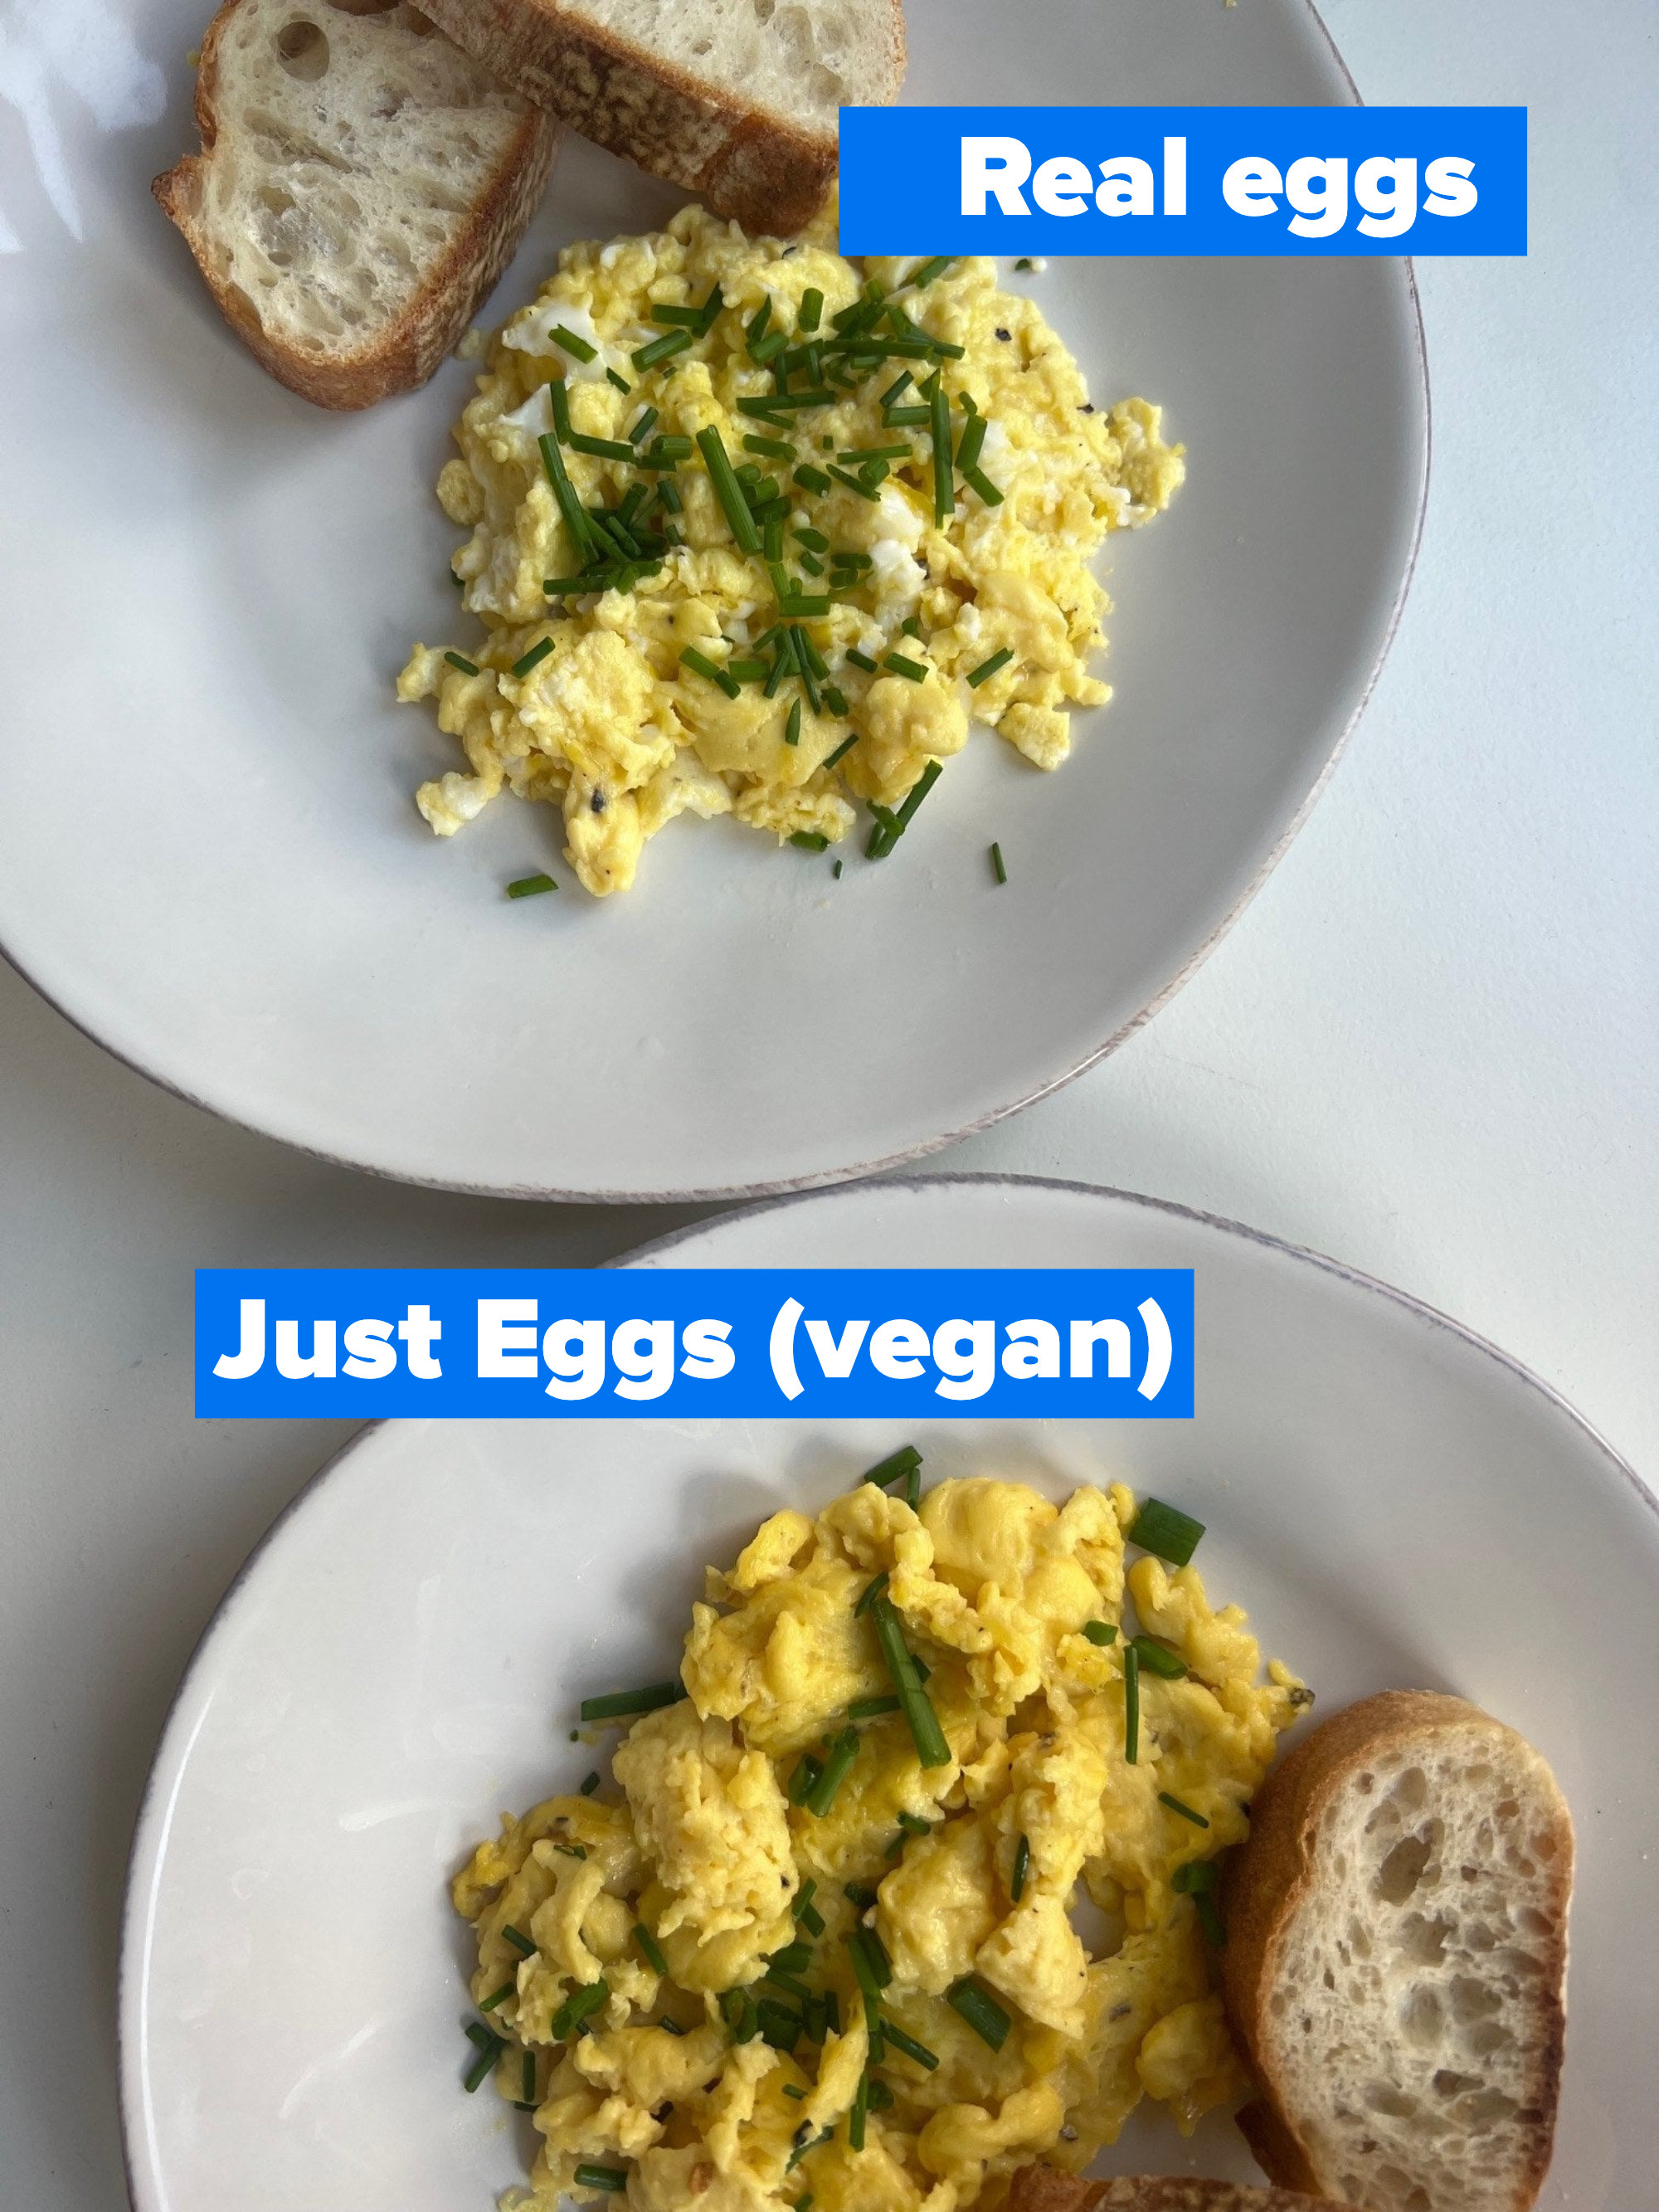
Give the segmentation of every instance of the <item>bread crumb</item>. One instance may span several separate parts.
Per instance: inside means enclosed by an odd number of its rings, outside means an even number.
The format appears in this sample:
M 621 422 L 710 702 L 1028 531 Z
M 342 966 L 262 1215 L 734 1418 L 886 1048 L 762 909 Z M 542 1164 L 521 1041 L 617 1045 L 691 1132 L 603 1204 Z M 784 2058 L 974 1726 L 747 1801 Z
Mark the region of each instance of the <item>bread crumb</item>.
M 459 360 L 470 361 L 481 357 L 485 351 L 486 339 L 483 331 L 476 326 L 466 331 L 457 348 L 454 357 Z
M 200 48 L 193 48 L 186 52 L 185 59 L 187 66 L 193 70 L 199 68 L 201 57 Z

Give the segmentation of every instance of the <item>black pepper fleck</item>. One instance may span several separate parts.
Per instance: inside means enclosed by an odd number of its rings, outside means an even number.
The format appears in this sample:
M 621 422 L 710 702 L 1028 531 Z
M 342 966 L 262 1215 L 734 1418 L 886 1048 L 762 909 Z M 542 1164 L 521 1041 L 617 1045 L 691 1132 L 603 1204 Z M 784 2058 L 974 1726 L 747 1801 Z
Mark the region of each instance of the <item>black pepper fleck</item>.
M 995 331 L 995 336 L 998 340 L 1003 342 L 1011 342 L 1011 333 L 1007 329 L 998 327 Z
M 1083 403 L 1080 411 L 1093 415 L 1097 410 L 1094 403 Z
M 590 802 L 591 811 L 595 814 L 602 814 L 605 809 L 606 802 L 604 793 L 596 790 L 592 794 Z

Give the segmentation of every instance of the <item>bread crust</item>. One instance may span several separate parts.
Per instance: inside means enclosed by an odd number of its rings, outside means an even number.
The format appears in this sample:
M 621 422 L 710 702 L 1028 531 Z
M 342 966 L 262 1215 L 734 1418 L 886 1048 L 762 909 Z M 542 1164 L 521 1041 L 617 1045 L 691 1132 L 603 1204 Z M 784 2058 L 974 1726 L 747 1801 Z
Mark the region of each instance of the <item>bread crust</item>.
M 1018 2169 L 1012 2179 L 1007 2212 L 1352 2212 L 1333 2200 L 1286 2191 L 1191 2177 L 1121 2177 L 1093 2182 L 1042 2165 Z
M 202 41 L 193 112 L 203 148 L 153 180 L 151 190 L 161 210 L 181 233 L 222 315 L 263 368 L 279 383 L 316 405 L 335 411 L 356 411 L 426 383 L 460 341 L 480 303 L 497 283 L 540 201 L 563 131 L 556 118 L 528 106 L 488 192 L 473 206 L 450 248 L 398 318 L 356 350 L 302 348 L 286 337 L 268 333 L 247 295 L 214 269 L 210 234 L 203 218 L 207 179 L 222 130 L 219 69 L 222 39 L 246 0 L 224 0 Z
M 446 33 L 501 78 L 595 142 L 699 198 L 714 213 L 740 223 L 748 232 L 788 235 L 803 228 L 823 206 L 840 163 L 838 131 L 807 132 L 713 88 L 639 46 L 566 15 L 555 0 L 427 0 L 426 11 Z M 906 54 L 902 10 L 893 0 L 890 33 L 890 99 L 902 82 Z
M 1503 1739 L 1528 1764 L 1544 1764 L 1525 1739 L 1461 1697 L 1425 1691 L 1388 1691 L 1361 1700 L 1323 1721 L 1273 1769 L 1252 1803 L 1250 1838 L 1232 1857 L 1223 1887 L 1227 1941 L 1219 1956 L 1223 1994 L 1232 2030 L 1262 2093 L 1258 2101 L 1240 2110 L 1237 2122 L 1259 2163 L 1274 2183 L 1291 2190 L 1316 2191 L 1320 2182 L 1291 2120 L 1276 2097 L 1267 2061 L 1267 2010 L 1279 1980 L 1279 1951 L 1316 1878 L 1315 1844 L 1322 1814 L 1357 1766 L 1446 1729 L 1474 1725 Z M 1533 2104 L 1542 2118 L 1532 2133 L 1528 2168 L 1512 2200 L 1516 2212 L 1533 2205 L 1549 2166 L 1564 2053 L 1567 1914 L 1572 1881 L 1573 1837 L 1569 1809 L 1555 1790 L 1556 1820 L 1562 1846 L 1550 1872 L 1558 1971 L 1539 1998 L 1544 2019 L 1535 2052 Z

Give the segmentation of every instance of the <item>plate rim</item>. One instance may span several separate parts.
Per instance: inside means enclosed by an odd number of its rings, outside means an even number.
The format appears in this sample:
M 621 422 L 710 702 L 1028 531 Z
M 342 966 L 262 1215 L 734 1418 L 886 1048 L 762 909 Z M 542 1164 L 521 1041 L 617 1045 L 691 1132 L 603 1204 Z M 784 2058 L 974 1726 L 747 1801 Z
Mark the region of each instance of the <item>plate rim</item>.
M 137 2165 L 142 2112 L 136 2035 L 129 2033 L 129 2011 L 137 2005 L 140 1984 L 141 1859 L 155 1867 L 167 1832 L 161 1792 L 176 1788 L 182 1768 L 163 1774 L 181 1713 L 203 1666 L 245 1587 L 290 1521 L 384 1430 L 433 1425 L 403 1417 L 368 1421 L 325 1460 L 258 1540 L 216 1604 L 189 1655 L 167 1705 L 133 1821 L 122 1887 L 113 2011 L 118 2121 L 124 2177 L 134 2212 L 167 2212 L 165 2202 L 141 2188 Z M 1199 1225 L 1305 1266 L 1405 1312 L 1494 1363 L 1559 1415 L 1592 1447 L 1611 1475 L 1659 1522 L 1659 1495 L 1576 1404 L 1523 1361 L 1431 1304 L 1328 1254 L 1196 1206 L 1109 1185 L 1036 1176 L 964 1172 L 886 1178 L 873 1188 L 921 1194 L 939 1187 L 1052 1192 L 1088 1201 L 1103 1200 Z M 620 1270 L 652 1261 L 697 1237 L 798 1206 L 833 1200 L 834 1194 L 812 1189 L 780 1193 L 708 1222 L 689 1224 L 629 1250 L 605 1265 Z
M 413 1188 L 533 1202 L 626 1205 L 717 1202 L 738 1203 L 819 1190 L 888 1174 L 988 1130 L 1069 1085 L 1115 1052 L 1188 983 L 1254 902 L 1300 832 L 1340 762 L 1376 688 L 1398 632 L 1421 551 L 1432 465 L 1433 412 L 1425 327 L 1413 258 L 1401 258 L 1421 434 L 1421 449 L 1410 539 L 1380 641 L 1356 701 L 1314 780 L 1273 844 L 1226 910 L 1165 983 L 1141 1008 L 1072 1064 L 1016 1097 L 952 1127 L 874 1158 L 747 1183 L 617 1188 L 473 1180 L 462 1176 L 409 1172 L 301 1139 L 228 1109 L 151 1065 L 134 1048 L 121 1048 L 100 1035 L 47 988 L 12 947 L 0 937 L 0 959 L 76 1031 L 119 1065 L 228 1126 L 285 1146 L 301 1156 Z M 1295 0 L 1324 49 L 1352 106 L 1366 104 L 1316 0 Z

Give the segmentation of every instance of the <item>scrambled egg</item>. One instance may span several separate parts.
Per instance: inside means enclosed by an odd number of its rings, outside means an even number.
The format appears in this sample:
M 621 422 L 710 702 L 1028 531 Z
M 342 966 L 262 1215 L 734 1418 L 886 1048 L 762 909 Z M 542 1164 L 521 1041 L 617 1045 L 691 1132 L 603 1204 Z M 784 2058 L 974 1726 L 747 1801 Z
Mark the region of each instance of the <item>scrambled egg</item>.
M 480 1845 L 453 1892 L 478 1942 L 472 1992 L 501 2044 L 483 2046 L 502 2094 L 532 2113 L 541 2142 L 524 2209 L 626 2190 L 634 2212 L 941 2212 L 1000 2200 L 1012 2169 L 1041 2155 L 1081 2170 L 1146 2096 L 1167 2106 L 1182 2128 L 1248 2087 L 1212 1985 L 1212 1857 L 1246 1836 L 1246 1808 L 1309 1692 L 1276 1662 L 1266 1678 L 1239 1608 L 1212 1609 L 1197 1571 L 1124 1554 L 1136 1504 L 1127 1489 L 1079 1488 L 1061 1508 L 1015 1482 L 945 1480 L 913 1507 L 865 1484 L 819 1514 L 777 1512 L 694 1608 L 681 1670 L 684 1696 L 634 1721 L 613 1756 L 614 1788 L 546 1801 Z M 944 1760 L 925 1766 L 875 1625 L 901 1637 L 924 1674 Z M 1139 1625 L 1138 1744 L 1128 1759 L 1125 1589 Z
M 398 684 L 402 700 L 431 699 L 468 763 L 421 787 L 419 808 L 440 836 L 468 823 L 503 788 L 562 808 L 567 860 L 595 896 L 630 887 L 644 842 L 677 814 L 722 815 L 815 848 L 848 835 L 859 799 L 891 815 L 928 768 L 963 748 L 971 717 L 997 728 L 1036 766 L 1054 769 L 1069 751 L 1069 708 L 1111 696 L 1089 669 L 1109 601 L 1087 565 L 1109 532 L 1145 522 L 1167 505 L 1185 473 L 1179 449 L 1162 441 L 1158 409 L 1137 398 L 1097 414 L 1075 362 L 1031 301 L 1000 292 L 991 261 L 851 263 L 834 252 L 835 207 L 795 242 L 757 239 L 690 206 L 662 234 L 569 247 L 551 282 L 499 335 L 438 486 L 445 513 L 471 532 L 452 570 L 486 632 L 482 646 L 416 647 Z M 733 470 L 749 471 L 745 507 L 775 510 L 771 544 L 745 553 L 696 437 L 713 428 Z M 948 404 L 951 511 L 936 520 L 935 449 L 925 390 L 936 367 Z M 878 318 L 860 360 L 835 323 L 862 301 Z M 637 355 L 678 331 L 691 343 L 641 369 Z M 595 440 L 648 459 L 667 439 L 661 467 L 580 447 Z M 718 313 L 695 333 L 672 319 L 714 300 Z M 781 624 L 805 638 L 811 673 L 794 665 Z M 573 521 L 549 471 L 560 466 L 582 511 Z M 591 570 L 605 588 L 546 594 Z M 608 546 L 593 535 L 593 514 L 629 534 Z M 787 402 L 772 419 L 739 404 L 780 396 Z M 815 390 L 823 404 L 786 404 Z

